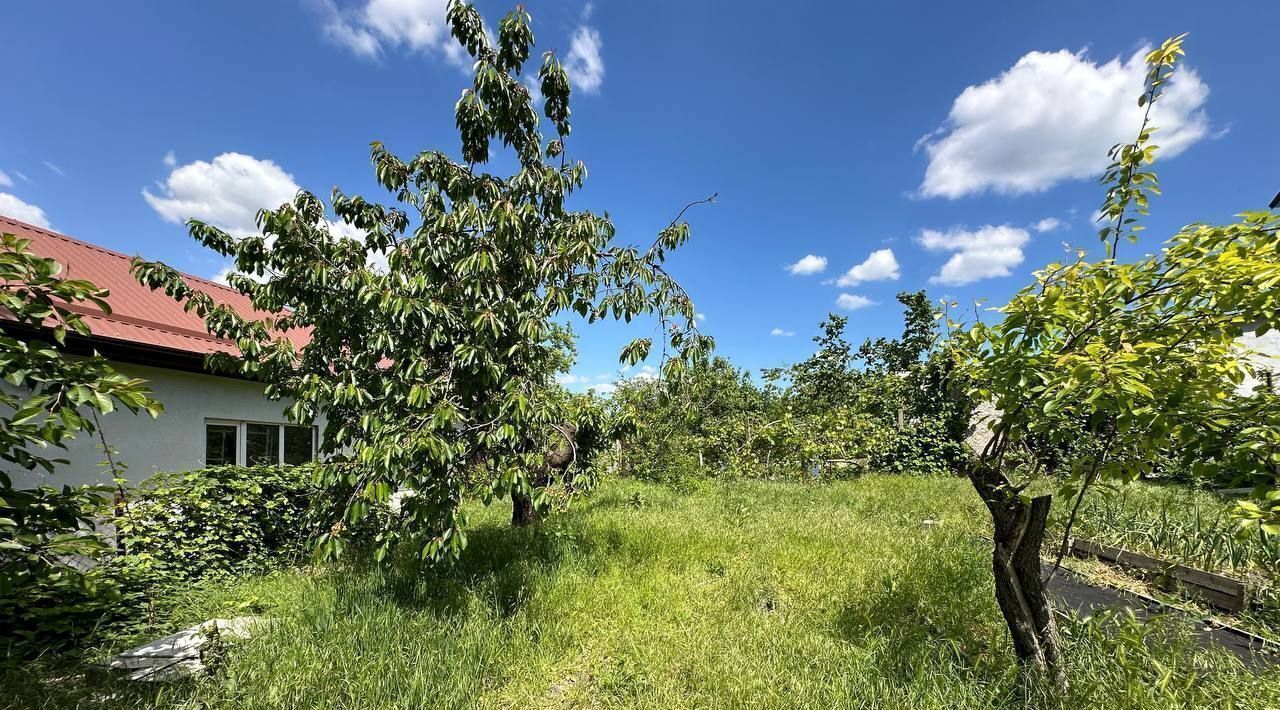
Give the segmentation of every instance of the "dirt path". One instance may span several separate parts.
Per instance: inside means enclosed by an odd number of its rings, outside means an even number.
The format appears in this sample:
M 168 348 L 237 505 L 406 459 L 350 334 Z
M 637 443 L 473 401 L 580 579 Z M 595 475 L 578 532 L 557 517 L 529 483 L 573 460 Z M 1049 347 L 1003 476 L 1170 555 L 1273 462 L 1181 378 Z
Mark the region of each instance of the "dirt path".
M 1194 624 L 1196 637 L 1202 645 L 1218 644 L 1238 657 L 1249 668 L 1260 669 L 1280 665 L 1280 649 L 1251 634 L 1191 616 L 1182 611 L 1134 593 L 1091 584 L 1083 576 L 1062 567 L 1049 584 L 1050 593 L 1067 608 L 1082 616 L 1088 616 L 1101 610 L 1130 608 L 1140 620 L 1147 620 L 1155 617 L 1173 615 Z M 1046 564 L 1044 568 L 1046 574 L 1051 566 Z

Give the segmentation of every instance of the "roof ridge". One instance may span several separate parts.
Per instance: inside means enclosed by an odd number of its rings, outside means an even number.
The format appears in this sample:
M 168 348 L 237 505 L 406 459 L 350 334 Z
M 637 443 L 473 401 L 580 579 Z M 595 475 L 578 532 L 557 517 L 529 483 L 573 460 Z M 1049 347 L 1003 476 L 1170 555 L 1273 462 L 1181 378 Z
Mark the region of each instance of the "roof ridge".
M 123 253 L 52 230 L 27 223 L 0 213 L 0 222 L 8 222 L 29 230 L 37 232 L 49 237 L 69 242 L 111 256 L 130 261 L 134 258 Z M 248 298 L 244 294 L 234 288 L 224 284 L 185 272 L 178 271 L 182 277 L 191 279 L 209 286 L 215 287 L 238 296 Z

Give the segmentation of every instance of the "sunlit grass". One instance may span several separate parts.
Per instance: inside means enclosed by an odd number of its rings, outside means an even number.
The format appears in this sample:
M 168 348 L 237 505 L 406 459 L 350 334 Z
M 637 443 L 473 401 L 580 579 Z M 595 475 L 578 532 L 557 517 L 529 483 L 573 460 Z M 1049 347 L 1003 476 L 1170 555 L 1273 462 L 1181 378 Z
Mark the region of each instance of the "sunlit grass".
M 453 570 L 433 573 L 406 563 L 389 572 L 358 564 L 283 572 L 195 590 L 177 602 L 173 625 L 256 610 L 277 621 L 269 630 L 232 648 L 227 669 L 203 681 L 114 697 L 114 706 L 333 708 L 533 707 L 538 708 L 813 707 L 967 708 L 1053 706 L 1053 695 L 1018 674 L 992 592 L 985 512 L 964 480 L 874 476 L 825 486 L 741 482 L 680 494 L 655 486 L 615 481 L 536 530 L 511 530 L 503 506 L 478 512 L 466 556 Z M 1079 707 L 1280 707 L 1280 672 L 1255 675 L 1220 653 L 1196 649 L 1169 629 L 1120 622 L 1066 625 L 1073 685 L 1063 704 Z M 19 686 L 28 703 L 66 704 L 119 692 L 122 682 L 91 678 L 71 689 L 53 690 L 26 677 Z M 926 518 L 943 521 L 930 531 L 920 524 Z

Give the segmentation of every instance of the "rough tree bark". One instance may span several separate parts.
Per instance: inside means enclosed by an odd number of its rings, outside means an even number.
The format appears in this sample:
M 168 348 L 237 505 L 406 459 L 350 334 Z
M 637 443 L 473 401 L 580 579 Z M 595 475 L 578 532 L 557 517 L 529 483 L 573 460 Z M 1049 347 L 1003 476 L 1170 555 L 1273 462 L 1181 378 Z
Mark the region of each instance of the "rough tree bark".
M 1062 661 L 1060 638 L 1042 577 L 1040 553 L 1053 496 L 1045 495 L 1026 501 L 1003 474 L 980 460 L 971 465 L 969 478 L 990 512 L 994 525 L 993 569 L 997 601 L 1006 622 L 1019 660 L 1028 667 L 1051 678 L 1059 686 L 1065 688 L 1067 681 Z
M 545 455 L 545 468 L 530 477 L 530 486 L 534 490 L 551 484 L 553 471 L 563 471 L 566 487 L 572 487 L 572 465 L 577 459 L 576 426 L 570 423 L 562 423 L 554 427 L 557 434 L 557 442 Z M 514 490 L 511 495 L 512 505 L 512 525 L 519 527 L 531 525 L 539 521 L 540 517 L 531 496 Z

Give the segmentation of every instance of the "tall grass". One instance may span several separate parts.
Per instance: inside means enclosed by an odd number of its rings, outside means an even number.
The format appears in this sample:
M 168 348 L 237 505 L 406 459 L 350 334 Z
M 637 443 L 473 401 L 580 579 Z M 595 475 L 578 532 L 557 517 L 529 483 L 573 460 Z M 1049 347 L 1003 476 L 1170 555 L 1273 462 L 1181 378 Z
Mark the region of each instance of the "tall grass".
M 748 482 L 678 494 L 655 486 L 611 481 L 586 502 L 532 530 L 510 529 L 501 508 L 480 511 L 463 561 L 447 571 L 423 569 L 406 560 L 387 570 L 358 563 L 302 569 L 196 589 L 175 602 L 175 626 L 254 609 L 277 621 L 257 637 L 230 648 L 228 667 L 216 675 L 186 684 L 140 689 L 96 676 L 62 674 L 59 683 L 47 681 L 54 667 L 0 677 L 0 685 L 31 706 L 314 708 L 815 708 L 1224 707 L 1280 707 L 1280 671 L 1254 675 L 1220 652 L 1195 648 L 1182 631 L 1117 618 L 1065 624 L 1072 685 L 1067 697 L 1057 697 L 1019 673 L 993 596 L 985 512 L 965 481 L 874 476 L 825 486 Z M 928 531 L 920 524 L 926 517 L 943 522 Z

